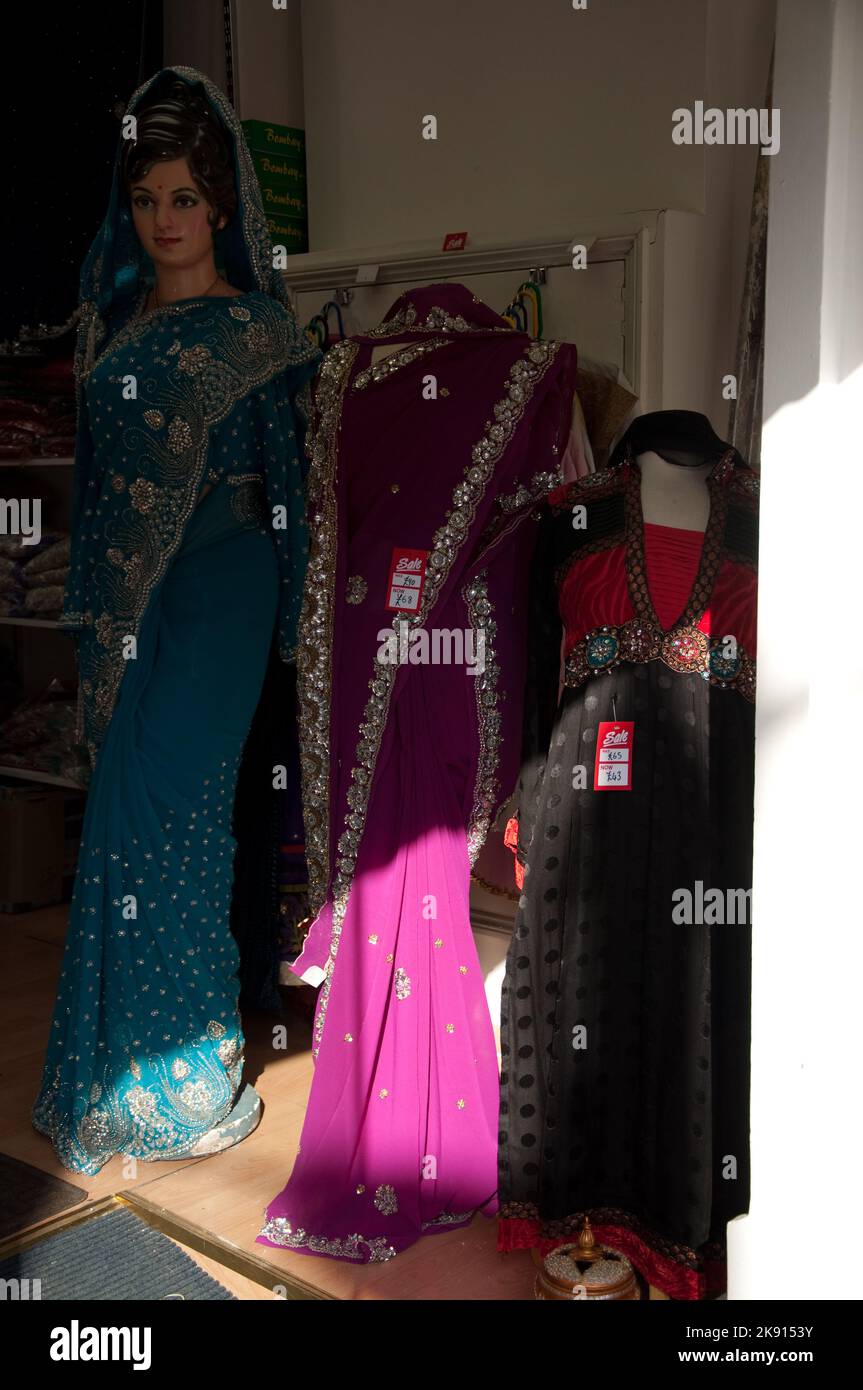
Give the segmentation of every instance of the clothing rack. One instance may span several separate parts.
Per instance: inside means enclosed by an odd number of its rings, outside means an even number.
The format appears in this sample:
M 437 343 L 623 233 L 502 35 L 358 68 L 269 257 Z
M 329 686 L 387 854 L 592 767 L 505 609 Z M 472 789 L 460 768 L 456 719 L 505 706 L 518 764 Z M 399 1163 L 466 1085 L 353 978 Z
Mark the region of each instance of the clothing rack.
M 571 267 L 573 246 L 586 246 L 588 263 L 621 258 L 631 252 L 636 235 L 635 228 L 612 237 L 600 237 L 589 231 L 565 238 L 542 242 L 476 245 L 457 252 L 432 251 L 427 243 L 398 247 L 362 248 L 353 253 L 323 251 L 292 256 L 283 274 L 288 286 L 295 291 L 324 291 L 336 284 L 340 294 L 362 285 L 381 285 L 409 281 L 461 280 L 467 275 L 495 272 L 512 272 L 545 284 L 548 268 Z
M 627 382 L 638 395 L 645 398 L 645 378 L 650 346 L 648 277 L 650 246 L 655 242 L 659 212 L 623 214 L 612 220 L 586 220 L 576 235 L 506 243 L 472 242 L 462 251 L 442 253 L 439 242 L 328 250 L 291 256 L 282 274 L 301 323 L 306 320 L 324 298 L 352 308 L 361 321 L 365 314 L 356 311 L 364 292 L 377 291 L 389 285 L 406 286 L 446 281 L 476 284 L 479 296 L 498 309 L 517 286 L 529 280 L 543 287 L 543 312 L 553 321 L 545 336 L 569 336 L 583 346 L 579 322 L 566 321 L 563 332 L 553 324 L 556 295 L 552 280 L 560 287 L 562 274 L 585 274 L 573 268 L 573 248 L 585 247 L 587 270 L 613 262 L 621 262 L 620 348 L 616 358 Z M 497 275 L 516 280 L 502 290 L 498 281 L 492 297 L 481 278 Z M 597 353 L 601 358 L 610 360 L 610 353 Z M 376 307 L 381 296 L 373 296 Z

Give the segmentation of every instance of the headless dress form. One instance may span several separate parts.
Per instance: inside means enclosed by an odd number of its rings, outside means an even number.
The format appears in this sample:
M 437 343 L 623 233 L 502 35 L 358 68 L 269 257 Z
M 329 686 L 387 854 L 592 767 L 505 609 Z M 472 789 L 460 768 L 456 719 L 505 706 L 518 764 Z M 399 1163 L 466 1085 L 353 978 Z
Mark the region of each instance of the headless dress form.
M 670 463 L 653 451 L 638 454 L 637 459 L 641 474 L 641 493 L 644 524 L 665 526 L 679 529 L 704 532 L 709 516 L 710 500 L 706 482 L 714 464 L 713 460 L 691 467 Z

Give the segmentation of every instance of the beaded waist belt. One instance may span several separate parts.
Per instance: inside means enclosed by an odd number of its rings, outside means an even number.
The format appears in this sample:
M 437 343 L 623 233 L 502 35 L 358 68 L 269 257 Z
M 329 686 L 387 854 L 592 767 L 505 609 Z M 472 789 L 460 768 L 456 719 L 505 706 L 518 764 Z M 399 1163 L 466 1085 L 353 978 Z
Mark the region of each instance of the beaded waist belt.
M 609 671 L 623 662 L 640 663 L 659 660 L 676 672 L 698 674 L 713 685 L 736 690 L 751 702 L 755 700 L 756 662 L 731 637 L 724 636 L 711 639 L 695 626 L 676 627 L 669 631 L 635 617 L 620 627 L 606 626 L 595 629 L 578 642 L 569 654 L 565 664 L 564 685 L 576 688 L 591 676 Z

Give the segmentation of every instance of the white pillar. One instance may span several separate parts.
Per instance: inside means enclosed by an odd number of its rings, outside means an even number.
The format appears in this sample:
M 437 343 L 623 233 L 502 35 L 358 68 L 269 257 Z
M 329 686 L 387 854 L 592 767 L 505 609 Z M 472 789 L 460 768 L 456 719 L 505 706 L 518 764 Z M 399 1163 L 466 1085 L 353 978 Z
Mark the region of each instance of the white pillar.
M 863 561 L 863 271 L 863 104 L 859 74 L 863 69 L 863 4 L 858 0 L 779 0 L 774 98 L 781 111 L 781 151 L 774 158 L 770 191 L 761 529 L 753 919 L 752 1188 L 750 1212 L 729 1227 L 729 1299 L 857 1299 L 863 1295 L 860 1024 L 863 1017 L 863 912 L 858 878 L 863 862 L 863 639 L 859 628 Z

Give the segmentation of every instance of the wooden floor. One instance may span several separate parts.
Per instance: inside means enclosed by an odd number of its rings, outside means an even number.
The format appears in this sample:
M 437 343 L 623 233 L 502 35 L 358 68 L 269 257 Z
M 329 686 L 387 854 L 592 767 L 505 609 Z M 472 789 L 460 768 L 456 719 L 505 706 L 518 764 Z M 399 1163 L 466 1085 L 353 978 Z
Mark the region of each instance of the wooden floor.
M 246 1079 L 253 1082 L 264 1103 L 263 1119 L 254 1134 L 233 1149 L 212 1157 L 171 1163 L 137 1163 L 116 1157 L 93 1179 L 71 1174 L 60 1165 L 48 1140 L 32 1129 L 29 1114 L 39 1085 L 65 934 L 66 908 L 54 908 L 0 920 L 0 1150 L 82 1188 L 82 1207 L 114 1194 L 130 1194 L 167 1219 L 169 1234 L 176 1234 L 175 1222 L 213 1238 L 205 1256 L 199 1253 L 201 1241 L 177 1240 L 197 1262 L 241 1299 L 270 1300 L 281 1297 L 279 1286 L 287 1274 L 311 1288 L 311 1295 L 350 1300 L 532 1300 L 535 1269 L 528 1251 L 502 1255 L 496 1251 L 496 1221 L 478 1216 L 469 1228 L 426 1237 L 386 1264 L 355 1267 L 350 1263 L 271 1249 L 254 1243 L 265 1207 L 287 1181 L 297 1149 L 312 1073 L 308 1023 L 292 1021 L 288 1049 L 277 1053 L 271 1046 L 273 1016 L 244 1017 L 247 1046 Z M 243 1251 L 257 1266 L 252 1277 L 228 1266 L 225 1258 Z

